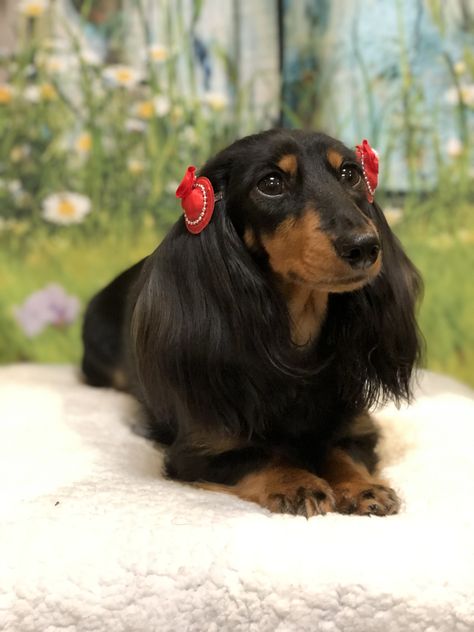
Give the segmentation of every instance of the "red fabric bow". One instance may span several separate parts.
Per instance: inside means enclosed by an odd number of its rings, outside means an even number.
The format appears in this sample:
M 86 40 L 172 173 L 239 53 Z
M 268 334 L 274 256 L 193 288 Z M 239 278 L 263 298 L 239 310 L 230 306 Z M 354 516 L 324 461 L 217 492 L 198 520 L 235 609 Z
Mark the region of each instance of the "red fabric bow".
M 356 146 L 356 153 L 362 167 L 367 190 L 367 198 L 370 203 L 372 203 L 374 199 L 374 194 L 378 184 L 379 162 L 377 154 L 365 138 L 361 144 Z
M 185 222 L 188 231 L 194 234 L 198 234 L 207 226 L 211 219 L 213 213 L 215 201 L 214 191 L 211 183 L 206 177 L 195 177 L 196 166 L 189 166 L 181 182 L 176 191 L 176 197 L 181 199 L 181 205 L 183 209 Z

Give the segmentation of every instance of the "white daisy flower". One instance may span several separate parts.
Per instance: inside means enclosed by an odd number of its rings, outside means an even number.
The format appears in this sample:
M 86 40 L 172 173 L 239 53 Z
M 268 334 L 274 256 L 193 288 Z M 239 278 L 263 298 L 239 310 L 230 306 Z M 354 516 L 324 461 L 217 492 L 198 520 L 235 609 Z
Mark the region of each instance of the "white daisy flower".
M 166 61 L 169 57 L 169 50 L 166 46 L 156 43 L 148 46 L 148 54 L 151 60 L 157 62 L 161 62 Z
M 79 57 L 84 64 L 91 66 L 99 66 L 101 63 L 101 59 L 99 55 L 92 49 L 88 48 L 83 48 L 79 53 Z
M 39 85 L 32 84 L 26 87 L 23 93 L 24 98 L 31 103 L 39 103 L 40 101 L 49 102 L 57 100 L 58 94 L 53 84 L 47 83 L 43 83 Z
M 400 222 L 403 216 L 403 210 L 398 207 L 386 207 L 384 210 L 384 214 L 389 225 L 392 226 Z
M 217 111 L 222 111 L 228 106 L 229 102 L 228 98 L 225 94 L 217 92 L 208 92 L 203 95 L 202 100 L 205 105 L 209 106 L 212 110 Z
M 449 156 L 453 158 L 457 157 L 461 154 L 463 150 L 463 146 L 459 139 L 455 138 L 452 138 L 448 140 L 446 147 L 446 151 Z
M 456 105 L 459 101 L 459 97 L 458 92 L 456 88 L 451 88 L 445 92 L 445 99 L 448 104 L 452 105 Z
M 156 115 L 159 117 L 163 117 L 167 115 L 170 111 L 171 107 L 171 103 L 168 97 L 160 95 L 153 98 L 153 102 L 155 110 Z
M 135 69 L 129 66 L 121 65 L 112 65 L 107 67 L 103 71 L 103 76 L 106 82 L 115 87 L 121 87 L 131 89 L 137 86 L 141 79 L 140 73 Z
M 461 85 L 459 93 L 456 88 L 450 88 L 445 94 L 446 102 L 452 105 L 457 105 L 460 100 L 460 96 L 461 96 L 463 103 L 469 106 L 474 106 L 474 84 L 465 84 Z
M 198 136 L 196 131 L 194 127 L 190 125 L 187 125 L 182 131 L 182 137 L 185 142 L 190 145 L 193 146 L 197 145 L 198 141 Z
M 55 54 L 44 53 L 39 53 L 36 59 L 39 66 L 41 66 L 48 74 L 63 74 L 77 66 L 77 59 L 70 54 L 65 53 Z
M 39 86 L 37 85 L 30 85 L 25 88 L 25 89 L 23 93 L 24 98 L 31 103 L 39 103 L 40 99 L 41 99 Z
M 171 180 L 166 184 L 164 188 L 166 193 L 167 193 L 174 196 L 179 185 L 179 181 Z
M 45 198 L 42 205 L 43 209 L 42 215 L 44 219 L 53 223 L 64 225 L 75 224 L 82 222 L 84 218 L 91 210 L 91 200 L 86 196 L 72 192 L 61 192 L 52 194 Z
M 49 7 L 49 0 L 20 0 L 18 7 L 18 11 L 23 15 L 29 18 L 37 18 L 43 15 Z
M 16 198 L 25 192 L 23 188 L 20 180 L 16 179 L 15 180 L 11 180 L 6 184 L 6 188 L 12 197 Z
M 128 118 L 125 122 L 125 129 L 129 132 L 143 133 L 147 127 L 146 123 L 142 120 L 134 118 Z

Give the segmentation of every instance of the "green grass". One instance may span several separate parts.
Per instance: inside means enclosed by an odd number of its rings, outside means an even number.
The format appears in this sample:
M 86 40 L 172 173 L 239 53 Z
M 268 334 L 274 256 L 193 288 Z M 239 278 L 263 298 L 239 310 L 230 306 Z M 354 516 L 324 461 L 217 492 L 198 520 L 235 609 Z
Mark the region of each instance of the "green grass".
M 474 386 L 474 288 L 473 280 L 474 260 L 474 209 L 472 205 L 465 204 L 458 207 L 451 207 L 448 213 L 443 207 L 442 216 L 430 214 L 428 204 L 418 218 L 401 226 L 398 231 L 400 237 L 408 253 L 422 274 L 424 283 L 424 294 L 419 315 L 419 323 L 426 341 L 426 366 L 432 370 L 449 374 L 469 384 Z
M 150 227 L 137 234 L 129 232 L 113 233 L 94 239 L 83 237 L 70 240 L 64 232 L 45 238 L 38 239 L 22 254 L 17 249 L 0 248 L 0 324 L 0 362 L 28 361 L 45 362 L 78 362 L 81 354 L 80 332 L 82 319 L 78 318 L 72 325 L 62 328 L 48 327 L 36 337 L 27 338 L 15 321 L 13 315 L 13 306 L 21 304 L 28 295 L 52 282 L 59 283 L 68 293 L 79 297 L 84 309 L 91 296 L 113 278 L 118 273 L 152 251 L 161 239 L 161 233 Z

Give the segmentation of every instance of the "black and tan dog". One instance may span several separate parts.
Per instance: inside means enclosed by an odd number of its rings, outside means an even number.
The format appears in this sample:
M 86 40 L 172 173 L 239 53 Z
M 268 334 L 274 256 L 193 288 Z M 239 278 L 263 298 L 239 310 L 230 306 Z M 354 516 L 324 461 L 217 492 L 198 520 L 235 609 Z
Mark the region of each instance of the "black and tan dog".
M 85 319 L 83 372 L 90 385 L 125 387 L 141 401 L 148 414 L 149 435 L 167 446 L 166 471 L 171 478 L 234 494 L 274 511 L 310 516 L 328 511 L 383 515 L 396 513 L 400 504 L 395 492 L 375 476 L 377 432 L 367 411 L 376 403 L 391 397 L 397 401 L 410 398 L 410 379 L 420 348 L 414 313 L 420 278 L 391 231 L 379 206 L 368 196 L 365 175 L 355 153 L 325 134 L 275 130 L 241 139 L 210 160 L 201 171 L 219 195 L 212 220 L 200 234 L 191 234 L 181 217 L 154 253 L 116 278 L 90 302 Z

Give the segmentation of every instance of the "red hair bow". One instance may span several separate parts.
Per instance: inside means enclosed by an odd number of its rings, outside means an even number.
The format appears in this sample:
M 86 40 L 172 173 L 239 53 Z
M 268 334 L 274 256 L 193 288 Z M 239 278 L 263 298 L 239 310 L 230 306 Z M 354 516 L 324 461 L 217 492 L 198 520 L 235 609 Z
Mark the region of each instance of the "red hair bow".
M 372 203 L 374 199 L 374 194 L 378 184 L 379 162 L 377 153 L 370 145 L 368 141 L 365 138 L 361 144 L 356 146 L 356 154 L 361 164 L 367 189 L 367 198 L 370 203 Z
M 215 201 L 214 191 L 211 183 L 206 177 L 195 177 L 196 166 L 189 166 L 181 182 L 176 191 L 176 197 L 181 199 L 181 205 L 183 209 L 186 226 L 189 232 L 193 234 L 199 234 L 209 223 L 213 213 Z

